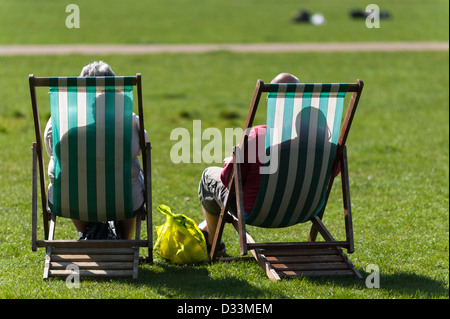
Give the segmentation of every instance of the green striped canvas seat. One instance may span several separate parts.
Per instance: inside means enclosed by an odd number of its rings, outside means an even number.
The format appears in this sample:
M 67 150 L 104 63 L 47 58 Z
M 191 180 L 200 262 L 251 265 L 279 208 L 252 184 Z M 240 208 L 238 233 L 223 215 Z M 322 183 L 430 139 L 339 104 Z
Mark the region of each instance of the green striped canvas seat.
M 54 176 L 52 204 L 54 215 L 86 221 L 97 221 L 118 220 L 133 217 L 132 189 L 131 184 L 131 147 L 133 111 L 133 77 L 57 77 L 49 79 L 53 146 Z
M 268 96 L 267 112 L 266 153 L 268 159 L 265 164 L 258 195 L 252 211 L 246 219 L 246 223 L 251 225 L 270 228 L 275 227 L 283 227 L 305 222 L 317 215 L 325 203 L 326 192 L 340 132 L 344 99 L 347 88 L 347 84 L 270 84 Z

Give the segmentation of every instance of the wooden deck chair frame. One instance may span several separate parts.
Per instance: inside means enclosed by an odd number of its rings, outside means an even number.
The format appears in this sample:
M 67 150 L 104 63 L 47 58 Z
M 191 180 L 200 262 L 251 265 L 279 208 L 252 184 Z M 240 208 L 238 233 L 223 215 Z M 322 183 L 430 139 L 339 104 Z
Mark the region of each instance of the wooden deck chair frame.
M 210 254 L 210 262 L 217 261 L 218 242 L 220 244 L 225 222 L 231 222 L 239 235 L 241 255 L 247 255 L 249 250 L 271 280 L 277 281 L 284 277 L 303 276 L 352 276 L 361 279 L 361 275 L 348 259 L 342 249 L 346 249 L 348 253 L 354 253 L 354 244 L 347 161 L 346 141 L 360 97 L 363 87 L 363 83 L 360 79 L 355 83 L 347 84 L 347 91 L 352 93 L 345 117 L 341 125 L 335 159 L 332 165 L 331 176 L 326 191 L 325 203 L 319 213 L 311 220 L 312 224 L 307 242 L 264 243 L 256 242 L 246 230 L 244 212 L 242 190 L 241 170 L 234 155 L 233 170 L 228 186 L 229 194 L 227 199 L 222 207 Z M 336 241 L 323 223 L 322 220 L 334 179 L 340 164 L 341 174 L 346 241 Z M 262 92 L 269 92 L 270 84 L 266 84 L 258 79 L 244 127 L 245 133 L 252 125 Z M 236 197 L 237 217 L 228 214 L 229 199 L 231 195 Z M 238 148 L 247 142 L 247 137 L 244 133 Z M 315 241 L 319 232 L 325 241 Z M 235 156 L 237 151 L 235 146 L 233 152 Z M 221 258 L 218 260 L 228 260 L 231 258 Z
M 73 268 L 69 265 L 76 265 L 79 270 L 77 274 L 81 277 L 131 277 L 136 281 L 138 277 L 138 269 L 139 261 L 153 262 L 152 247 L 152 197 L 151 174 L 151 142 L 145 142 L 144 122 L 142 96 L 141 74 L 137 73 L 132 79 L 132 85 L 137 88 L 138 108 L 140 126 L 139 139 L 140 146 L 143 151 L 142 156 L 145 188 L 144 192 L 144 209 L 142 214 L 137 214 L 136 221 L 135 239 L 129 240 L 55 240 L 55 231 L 56 217 L 48 207 L 41 130 L 36 92 L 36 87 L 50 87 L 50 77 L 37 77 L 29 74 L 29 83 L 35 130 L 36 140 L 32 145 L 32 250 L 36 251 L 38 247 L 46 247 L 46 253 L 43 279 L 60 276 L 66 277 L 72 274 Z M 40 187 L 41 203 L 41 209 L 45 239 L 37 240 L 38 206 L 38 188 Z M 140 239 L 142 218 L 147 222 L 147 240 Z M 148 256 L 139 258 L 140 247 L 148 247 Z M 39 172 L 39 187 L 38 186 L 38 170 Z

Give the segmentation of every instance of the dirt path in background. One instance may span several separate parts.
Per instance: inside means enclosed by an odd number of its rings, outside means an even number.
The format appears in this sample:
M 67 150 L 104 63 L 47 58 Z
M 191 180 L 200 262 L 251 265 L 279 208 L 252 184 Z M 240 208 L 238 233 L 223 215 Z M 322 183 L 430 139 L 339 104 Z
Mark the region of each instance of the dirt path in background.
M 278 52 L 373 52 L 380 51 L 384 52 L 403 51 L 449 51 L 449 42 L 357 42 L 351 43 L 347 43 L 269 43 L 235 44 L 172 44 L 130 45 L 0 45 L 0 56 L 13 55 L 51 55 L 84 54 L 88 55 L 95 54 L 142 54 L 165 53 L 196 53 L 220 51 L 241 52 L 257 52 L 261 53 Z

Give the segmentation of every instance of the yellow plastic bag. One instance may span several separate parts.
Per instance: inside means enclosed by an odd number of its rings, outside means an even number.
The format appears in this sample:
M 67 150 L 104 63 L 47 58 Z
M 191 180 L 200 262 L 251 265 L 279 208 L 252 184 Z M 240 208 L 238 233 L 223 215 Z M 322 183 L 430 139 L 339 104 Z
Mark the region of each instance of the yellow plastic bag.
M 202 233 L 194 221 L 182 214 L 173 214 L 169 206 L 161 205 L 157 208 L 161 213 L 165 214 L 167 218 L 166 222 L 162 225 L 156 227 L 157 235 L 157 240 L 153 250 L 163 258 L 177 264 L 195 263 L 203 261 L 208 258 L 207 252 L 206 241 Z

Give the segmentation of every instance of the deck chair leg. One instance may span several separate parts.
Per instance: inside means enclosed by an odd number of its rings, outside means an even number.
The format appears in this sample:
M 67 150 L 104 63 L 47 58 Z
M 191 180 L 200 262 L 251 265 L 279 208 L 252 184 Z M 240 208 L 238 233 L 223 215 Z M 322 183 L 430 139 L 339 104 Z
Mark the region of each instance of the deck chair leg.
M 147 227 L 148 249 L 148 253 L 147 260 L 149 263 L 153 263 L 153 235 L 152 228 L 153 230 L 152 217 L 152 189 L 151 166 L 151 151 L 152 147 L 150 141 L 146 145 L 146 217 Z
M 344 146 L 341 159 L 342 167 L 341 175 L 342 177 L 342 188 L 344 211 L 345 222 L 346 236 L 346 240 L 349 244 L 348 253 L 353 253 L 354 251 L 353 227 L 352 222 L 351 208 L 350 195 L 350 191 L 348 175 L 348 167 L 346 147 Z
M 349 254 L 354 252 L 354 246 L 353 231 L 351 209 L 350 194 L 349 190 L 348 167 L 346 147 L 344 146 L 340 155 L 339 162 L 341 166 L 342 196 L 343 194 L 344 221 L 345 219 L 346 244 L 346 248 Z M 331 235 L 326 229 L 322 222 L 322 219 L 324 211 L 319 212 L 312 221 L 312 224 L 309 236 L 308 241 L 312 242 L 316 240 L 317 234 L 320 233 L 325 240 L 330 241 L 330 237 Z M 331 180 L 329 187 L 331 187 Z
M 140 250 L 139 245 L 134 248 L 133 269 L 133 280 L 137 280 L 138 278 L 139 255 Z M 136 220 L 135 239 L 136 240 L 140 240 L 141 226 L 141 215 L 137 213 Z
M 36 251 L 37 249 L 36 243 L 37 239 L 37 160 L 36 143 L 33 143 L 32 148 L 32 251 Z
M 343 252 L 341 248 L 337 248 L 340 253 L 340 254 L 346 263 L 348 264 L 349 268 L 352 272 L 354 276 L 355 277 L 359 279 L 363 279 L 362 275 L 359 272 L 353 265 L 349 259 L 348 259 L 347 255 Z
M 271 264 L 266 258 L 259 248 L 254 249 L 250 250 L 253 256 L 256 260 L 260 266 L 265 272 L 268 278 L 273 281 L 276 282 L 280 280 L 281 280 L 281 278 L 278 274 L 275 269 Z M 254 241 L 249 239 L 249 243 L 254 243 Z
M 47 280 L 50 274 L 50 266 L 52 255 L 52 245 L 51 247 L 50 245 L 46 247 L 46 253 L 44 270 L 43 279 Z M 48 240 L 54 240 L 55 227 L 56 221 L 56 215 L 52 214 L 50 222 L 49 233 Z
M 231 194 L 229 194 L 221 210 L 219 217 L 215 235 L 214 234 L 214 239 L 212 244 L 209 259 L 210 257 L 210 262 L 214 262 L 216 258 L 217 250 L 219 242 L 220 243 L 225 224 L 225 216 L 228 212 L 229 202 L 228 200 Z
M 331 234 L 325 226 L 322 221 L 318 216 L 315 216 L 312 220 L 313 225 L 322 236 L 325 240 L 330 242 L 335 241 L 335 240 Z
M 225 223 L 225 214 L 228 214 L 229 203 L 228 199 L 232 196 L 236 197 L 237 215 L 238 215 L 235 227 L 239 234 L 241 251 L 240 252 L 241 255 L 247 255 L 247 238 L 246 240 L 247 233 L 245 227 L 245 222 L 242 190 L 242 186 L 240 166 L 238 163 L 238 159 L 240 150 L 235 147 L 233 150 L 233 173 L 228 188 L 230 191 L 225 204 L 222 208 L 219 218 L 218 223 L 211 250 L 210 256 L 210 260 L 214 262 L 217 246 L 221 239 Z M 246 143 L 246 139 L 244 139 L 244 143 Z
M 245 212 L 243 202 L 243 192 L 241 172 L 241 168 L 237 160 L 238 156 L 237 157 L 237 152 L 241 152 L 241 148 L 235 148 L 234 152 L 233 161 L 233 165 L 235 193 L 236 202 L 238 219 L 237 226 L 238 226 L 237 230 L 239 234 L 241 251 L 240 252 L 241 255 L 247 255 L 247 234 L 245 226 L 245 215 L 244 217 Z M 245 147 L 246 149 L 246 139 L 244 139 Z
M 265 272 L 269 279 L 276 282 L 282 279 L 278 274 L 275 269 L 267 259 L 263 253 L 260 248 L 250 249 L 251 253 L 260 266 Z M 246 231 L 244 225 L 244 236 L 240 236 L 241 240 L 245 235 L 246 240 L 246 244 L 254 244 L 256 243 L 250 234 Z M 237 232 L 239 232 L 241 228 L 238 221 L 234 218 L 232 223 Z
M 30 93 L 32 105 L 34 122 L 35 129 L 36 141 L 33 145 L 33 147 L 36 152 L 38 163 L 40 182 L 41 199 L 44 227 L 44 236 L 47 241 L 49 234 L 49 215 L 47 209 L 47 198 L 45 180 L 44 175 L 45 177 L 44 161 L 42 153 L 42 143 L 41 128 L 39 119 L 39 115 L 36 96 L 35 84 L 36 84 L 34 75 L 30 75 L 29 78 Z

